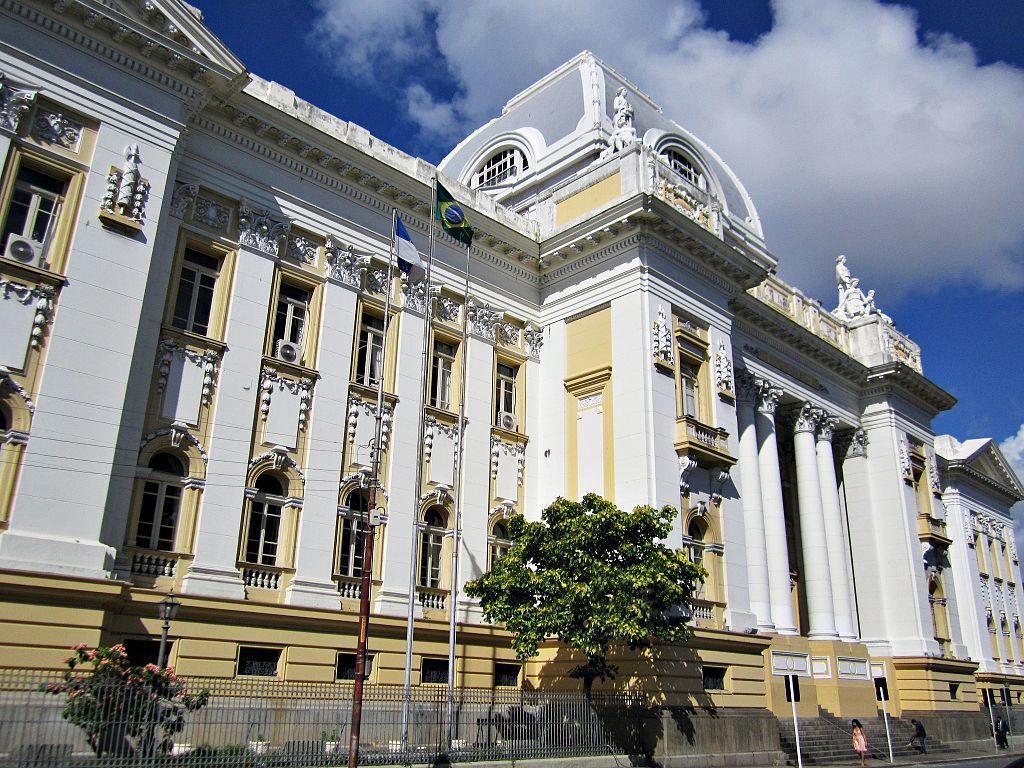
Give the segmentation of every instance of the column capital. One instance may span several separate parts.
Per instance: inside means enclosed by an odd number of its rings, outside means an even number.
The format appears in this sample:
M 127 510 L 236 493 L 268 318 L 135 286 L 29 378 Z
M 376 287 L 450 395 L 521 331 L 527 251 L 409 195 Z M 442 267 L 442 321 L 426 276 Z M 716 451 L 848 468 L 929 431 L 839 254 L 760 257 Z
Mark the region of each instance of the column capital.
M 854 458 L 866 456 L 866 451 L 868 443 L 868 438 L 866 432 L 860 428 L 856 428 L 852 430 L 846 430 L 839 434 L 837 442 L 839 446 L 841 454 L 846 458 Z
M 835 429 L 838 423 L 838 418 L 823 409 L 819 409 L 817 424 L 817 438 L 819 442 L 826 442 L 831 443 L 833 440 Z
M 736 393 L 738 402 L 750 405 L 754 405 L 759 399 L 759 387 L 755 376 L 745 369 L 736 368 L 734 371 L 734 378 L 736 385 Z
M 822 412 L 821 410 L 809 402 L 804 402 L 799 408 L 792 413 L 794 433 L 809 432 L 813 434 L 817 428 Z
M 759 377 L 755 377 L 754 381 L 757 387 L 757 410 L 762 413 L 766 414 L 773 415 L 784 392 L 784 390 L 777 386 L 772 382 L 766 379 Z

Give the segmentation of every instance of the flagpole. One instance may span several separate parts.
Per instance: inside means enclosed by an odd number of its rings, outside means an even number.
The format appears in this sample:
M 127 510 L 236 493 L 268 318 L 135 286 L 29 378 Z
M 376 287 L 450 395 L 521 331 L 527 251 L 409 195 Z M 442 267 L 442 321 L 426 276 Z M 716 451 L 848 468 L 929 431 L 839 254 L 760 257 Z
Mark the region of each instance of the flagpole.
M 468 312 L 470 292 L 470 257 L 471 245 L 467 245 L 464 278 L 464 294 L 462 325 L 462 364 L 460 368 L 460 384 L 455 475 L 456 491 L 454 506 L 451 569 L 451 580 L 449 616 L 448 693 L 448 733 L 447 744 L 449 751 L 452 747 L 454 724 L 454 690 L 457 623 L 457 600 L 459 584 L 459 553 L 461 538 L 461 515 L 464 501 L 463 484 L 463 457 L 464 453 L 466 382 L 469 357 L 468 342 Z
M 419 412 L 416 468 L 415 473 L 414 496 L 410 544 L 410 554 L 409 587 L 407 604 L 406 648 L 402 708 L 402 750 L 409 750 L 410 714 L 415 612 L 416 578 L 418 551 L 419 510 L 422 487 L 423 461 L 421 453 L 425 438 L 425 417 L 426 413 L 428 364 L 430 352 L 429 345 L 432 320 L 433 296 L 430 282 L 434 247 L 434 230 L 433 217 L 436 204 L 436 178 L 432 178 L 428 254 L 425 274 L 426 298 L 421 365 L 420 407 Z
M 375 533 L 371 521 L 375 509 L 380 467 L 385 378 L 392 292 L 393 264 L 396 254 L 397 210 L 393 208 L 392 237 L 388 263 L 384 325 L 384 337 L 381 351 L 380 366 L 377 373 L 376 414 L 374 438 L 371 454 L 371 469 L 369 481 L 369 500 L 364 531 L 363 563 L 360 594 L 359 620 L 348 761 L 349 768 L 357 768 L 359 763 L 359 747 L 370 610 L 370 597 Z M 368 362 L 373 367 L 371 358 Z M 372 348 L 369 353 L 372 357 Z

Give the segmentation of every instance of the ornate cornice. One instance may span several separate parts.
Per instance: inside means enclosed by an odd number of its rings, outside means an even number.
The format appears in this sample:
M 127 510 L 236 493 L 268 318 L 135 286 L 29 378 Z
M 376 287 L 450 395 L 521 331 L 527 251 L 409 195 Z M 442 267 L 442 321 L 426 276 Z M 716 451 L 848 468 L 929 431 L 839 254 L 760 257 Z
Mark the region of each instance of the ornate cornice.
M 973 468 L 967 461 L 943 459 L 942 475 L 951 481 L 960 476 L 985 487 L 989 490 L 997 493 L 1014 503 L 1024 500 L 1024 496 L 1008 485 L 1004 484 Z
M 936 412 L 947 410 L 953 407 L 957 401 L 955 397 L 902 362 L 891 362 L 868 369 L 862 396 L 870 396 L 899 394 L 922 405 L 931 407 Z

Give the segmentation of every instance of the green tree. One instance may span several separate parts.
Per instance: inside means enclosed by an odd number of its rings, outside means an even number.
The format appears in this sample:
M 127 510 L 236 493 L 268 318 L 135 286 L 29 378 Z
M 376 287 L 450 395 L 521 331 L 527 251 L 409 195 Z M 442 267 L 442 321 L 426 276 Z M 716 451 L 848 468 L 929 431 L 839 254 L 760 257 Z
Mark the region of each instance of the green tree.
M 63 682 L 44 685 L 43 690 L 48 693 L 67 696 L 62 717 L 83 730 L 91 747 L 98 756 L 109 754 L 125 756 L 135 754 L 146 756 L 169 751 L 173 735 L 184 728 L 184 712 L 198 710 L 208 702 L 208 690 L 192 694 L 169 666 L 162 668 L 152 664 L 139 667 L 130 665 L 123 645 L 90 649 L 84 643 L 73 647 L 74 654 L 68 658 Z M 79 664 L 91 664 L 92 672 L 75 672 Z
M 587 659 L 568 673 L 582 680 L 588 695 L 595 679 L 613 678 L 617 669 L 607 661 L 611 645 L 623 643 L 634 649 L 651 645 L 652 640 L 683 641 L 689 637 L 688 612 L 679 609 L 688 603 L 707 574 L 702 567 L 691 562 L 682 552 L 669 548 L 660 541 L 669 535 L 677 511 L 667 506 L 660 511 L 645 505 L 627 513 L 596 494 L 587 494 L 580 503 L 558 498 L 542 513 L 542 522 L 527 522 L 522 515 L 513 516 L 507 524 L 513 547 L 493 564 L 492 570 L 466 586 L 466 593 L 479 599 L 486 619 L 493 622 L 502 622 L 513 635 L 512 646 L 522 661 L 535 655 L 541 640 L 556 635 L 564 644 L 581 652 Z

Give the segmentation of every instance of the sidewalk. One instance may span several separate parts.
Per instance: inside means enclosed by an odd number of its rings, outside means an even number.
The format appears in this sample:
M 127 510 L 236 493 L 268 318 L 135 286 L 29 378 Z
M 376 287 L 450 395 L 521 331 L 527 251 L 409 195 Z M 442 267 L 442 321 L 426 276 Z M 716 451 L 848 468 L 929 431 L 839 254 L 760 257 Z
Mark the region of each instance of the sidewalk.
M 1018 743 L 1005 750 L 996 750 L 994 744 L 989 750 L 971 749 L 959 751 L 953 754 L 925 754 L 912 757 L 898 756 L 893 764 L 889 762 L 885 744 L 881 750 L 881 756 L 876 754 L 865 761 L 867 768 L 885 768 L 885 766 L 920 766 L 934 764 L 956 763 L 968 768 L 974 761 L 1004 757 L 1007 763 L 1018 757 L 1024 767 L 1024 738 L 1017 738 Z M 808 764 L 805 768 L 822 768 L 826 767 L 847 768 L 860 765 L 860 760 L 851 752 L 851 759 L 825 763 Z M 755 768 L 781 768 L 778 766 L 758 766 Z

